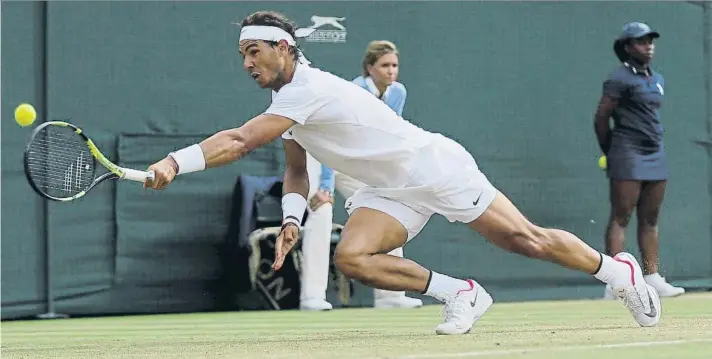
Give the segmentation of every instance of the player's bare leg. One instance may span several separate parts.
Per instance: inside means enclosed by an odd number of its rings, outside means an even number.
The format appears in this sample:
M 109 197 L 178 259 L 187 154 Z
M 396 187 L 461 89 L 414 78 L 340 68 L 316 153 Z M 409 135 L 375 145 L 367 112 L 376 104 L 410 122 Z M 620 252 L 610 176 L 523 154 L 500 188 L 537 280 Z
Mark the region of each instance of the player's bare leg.
M 435 329 L 438 334 L 463 334 L 469 331 L 474 323 L 492 304 L 492 297 L 473 279 L 462 280 L 431 271 L 408 259 L 386 254 L 394 249 L 401 247 L 407 242 L 408 232 L 398 220 L 383 212 L 368 208 L 358 208 L 352 214 L 346 224 L 335 253 L 334 262 L 342 273 L 372 287 L 393 291 L 406 291 L 422 293 L 447 303 L 445 309 L 446 321 Z M 455 298 L 468 298 L 466 307 L 455 305 Z
M 415 308 L 423 306 L 423 302 L 419 299 L 406 296 L 405 291 L 393 291 L 374 288 L 374 308 Z M 357 190 L 366 186 L 364 183 L 337 171 L 335 174 L 335 190 L 345 198 L 349 198 L 353 196 Z M 397 257 L 404 257 L 403 248 L 399 247 L 387 253 Z
M 535 225 L 528 221 L 510 201 L 503 194 L 498 193 L 494 200 L 483 214 L 468 225 L 492 243 L 508 251 L 523 255 L 528 257 L 550 261 L 568 268 L 592 274 L 597 271 L 601 262 L 601 254 L 572 234 L 563 230 L 542 228 Z
M 374 302 L 374 308 L 390 309 L 395 308 L 418 308 L 423 306 L 423 302 L 420 299 L 407 296 L 405 291 L 392 291 L 374 288 L 373 290 Z M 404 252 L 402 246 L 401 248 L 397 248 L 387 254 L 397 257 L 404 257 Z
M 334 263 L 344 275 L 376 288 L 398 291 L 404 291 L 423 292 L 428 281 L 429 271 L 411 260 L 386 254 L 396 248 L 402 247 L 407 241 L 407 231 L 399 221 L 384 212 L 368 208 L 358 208 L 350 216 L 342 231 L 340 241 L 335 250 Z
M 652 326 L 658 324 L 660 317 L 660 302 L 657 291 L 644 281 L 643 273 L 635 257 L 628 253 L 622 252 L 612 258 L 593 249 L 573 234 L 562 230 L 539 227 L 529 222 L 504 194 L 498 193 L 486 211 L 469 225 L 492 243 L 507 250 L 529 257 L 556 263 L 565 267 L 588 273 L 611 286 L 617 297 L 622 298 L 637 322 L 642 326 Z

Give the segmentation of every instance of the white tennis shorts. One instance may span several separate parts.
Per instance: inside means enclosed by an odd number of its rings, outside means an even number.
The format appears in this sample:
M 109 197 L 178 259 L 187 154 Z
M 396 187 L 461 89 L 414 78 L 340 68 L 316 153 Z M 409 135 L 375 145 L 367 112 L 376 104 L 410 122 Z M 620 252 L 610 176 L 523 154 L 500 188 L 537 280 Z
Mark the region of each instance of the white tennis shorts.
M 408 231 L 408 242 L 420 232 L 433 214 L 439 214 L 445 217 L 451 222 L 469 223 L 478 218 L 492 203 L 498 191 L 480 170 L 471 154 L 457 142 L 438 134 L 439 138 L 430 145 L 422 149 L 419 155 L 419 162 L 406 188 L 391 189 L 377 188 L 366 186 L 356 191 L 344 204 L 350 216 L 357 208 L 363 207 L 378 210 L 389 214 L 401 223 Z

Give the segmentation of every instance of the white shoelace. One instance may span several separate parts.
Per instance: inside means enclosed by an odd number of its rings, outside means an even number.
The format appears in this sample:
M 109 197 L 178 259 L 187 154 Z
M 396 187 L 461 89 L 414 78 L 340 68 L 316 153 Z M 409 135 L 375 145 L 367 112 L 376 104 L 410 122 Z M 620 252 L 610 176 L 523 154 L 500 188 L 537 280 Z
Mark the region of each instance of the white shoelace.
M 631 286 L 623 288 L 614 291 L 617 296 L 622 299 L 622 304 L 633 312 L 636 313 L 644 313 L 645 310 L 644 305 L 634 286 Z
M 440 310 L 440 315 L 445 317 L 445 322 L 449 322 L 451 319 L 456 318 L 461 314 L 465 314 L 467 309 L 464 302 L 457 303 L 459 296 L 450 296 L 446 301 L 444 307 Z

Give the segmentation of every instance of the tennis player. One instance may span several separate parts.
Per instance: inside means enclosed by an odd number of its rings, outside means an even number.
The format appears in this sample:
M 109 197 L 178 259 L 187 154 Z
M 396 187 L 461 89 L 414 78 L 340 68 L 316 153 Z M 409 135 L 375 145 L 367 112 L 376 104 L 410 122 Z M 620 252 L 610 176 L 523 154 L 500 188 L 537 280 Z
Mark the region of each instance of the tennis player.
M 425 268 L 411 260 L 385 254 L 402 246 L 417 235 L 433 214 L 440 214 L 452 222 L 465 223 L 492 243 L 511 252 L 546 261 L 589 274 L 610 285 L 617 297 L 622 299 L 639 326 L 655 326 L 660 320 L 661 304 L 657 292 L 644 282 L 641 268 L 633 255 L 623 252 L 612 258 L 595 250 L 574 235 L 562 230 L 539 227 L 526 219 L 505 195 L 498 191 L 479 169 L 472 155 L 458 143 L 440 134 L 426 131 L 402 119 L 382 101 L 353 83 L 311 66 L 296 45 L 296 26 L 278 12 L 257 12 L 242 20 L 239 44 L 245 70 L 260 87 L 271 89 L 277 93 L 268 109 L 239 127 L 221 131 L 197 144 L 173 152 L 148 168 L 155 172 L 155 180 L 147 181 L 146 186 L 158 190 L 164 189 L 177 176 L 229 164 L 244 157 L 251 151 L 282 136 L 287 166 L 284 174 L 283 219 L 282 231 L 276 241 L 274 269 L 279 271 L 285 258 L 298 239 L 300 220 L 306 208 L 309 188 L 305 151 L 311 153 L 318 161 L 367 185 L 356 192 L 345 204 L 349 216 L 334 256 L 334 263 L 343 274 L 378 289 L 422 293 L 444 302 L 445 321 L 434 328 L 437 334 L 457 335 L 467 333 L 492 304 L 493 298 L 475 279 L 458 279 Z
M 307 168 L 310 180 L 309 207 L 310 213 L 305 224 L 302 247 L 303 258 L 301 284 L 300 309 L 305 310 L 328 310 L 333 306 L 325 300 L 328 280 L 330 242 L 332 230 L 333 213 L 332 209 L 334 188 L 345 198 L 349 198 L 359 189 L 367 185 L 340 172 L 335 172 L 327 166 L 320 164 L 314 157 L 307 153 Z M 368 44 L 362 63 L 362 74 L 352 81 L 365 89 L 384 102 L 401 117 L 407 95 L 405 86 L 397 80 L 399 69 L 399 55 L 395 44 L 389 41 L 373 41 Z M 393 291 L 374 289 L 374 308 L 415 308 L 424 305 L 420 299 L 407 297 L 404 291 Z M 403 257 L 403 248 L 397 248 L 387 254 Z M 320 178 L 319 183 L 312 179 Z

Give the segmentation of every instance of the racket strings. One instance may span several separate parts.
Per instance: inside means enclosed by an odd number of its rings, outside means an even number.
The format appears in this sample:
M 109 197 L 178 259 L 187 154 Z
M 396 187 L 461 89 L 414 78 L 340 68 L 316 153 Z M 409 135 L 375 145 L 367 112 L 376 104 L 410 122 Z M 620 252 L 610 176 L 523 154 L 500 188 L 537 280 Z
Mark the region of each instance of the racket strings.
M 74 132 L 71 128 L 51 125 L 46 127 L 36 134 L 29 146 L 28 151 L 27 165 L 29 175 L 36 186 L 51 197 L 64 198 L 71 197 L 85 190 L 91 185 L 94 175 L 94 159 L 83 138 Z

